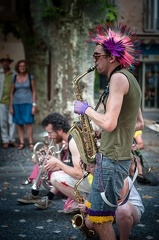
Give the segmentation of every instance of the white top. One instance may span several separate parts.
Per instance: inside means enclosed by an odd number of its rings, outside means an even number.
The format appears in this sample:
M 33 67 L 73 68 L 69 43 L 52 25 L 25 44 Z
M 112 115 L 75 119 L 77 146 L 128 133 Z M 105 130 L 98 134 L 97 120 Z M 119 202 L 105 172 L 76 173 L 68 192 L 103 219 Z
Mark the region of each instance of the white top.
M 142 203 L 142 200 L 132 181 L 130 177 L 128 177 L 129 186 L 129 190 L 131 188 L 130 194 L 128 200 L 130 203 L 138 207 L 143 215 L 144 211 L 144 207 Z

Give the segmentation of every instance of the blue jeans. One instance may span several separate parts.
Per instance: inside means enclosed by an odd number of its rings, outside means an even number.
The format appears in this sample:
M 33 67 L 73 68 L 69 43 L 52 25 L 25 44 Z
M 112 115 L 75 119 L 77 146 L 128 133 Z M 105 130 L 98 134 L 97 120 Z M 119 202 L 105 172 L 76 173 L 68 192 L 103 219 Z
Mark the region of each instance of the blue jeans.
M 130 160 L 125 160 L 115 161 L 110 159 L 105 156 L 102 157 L 101 154 L 97 154 L 96 159 L 95 173 L 94 175 L 91 192 L 88 200 L 91 204 L 91 211 L 87 213 L 93 215 L 94 213 L 97 217 L 97 214 L 104 216 L 109 216 L 109 214 L 113 216 L 117 207 L 113 207 L 109 205 L 104 202 L 101 196 L 101 192 L 105 192 L 105 195 L 109 202 L 115 205 L 119 204 L 117 203 L 120 197 L 120 192 L 122 189 L 124 184 L 124 180 L 129 174 Z

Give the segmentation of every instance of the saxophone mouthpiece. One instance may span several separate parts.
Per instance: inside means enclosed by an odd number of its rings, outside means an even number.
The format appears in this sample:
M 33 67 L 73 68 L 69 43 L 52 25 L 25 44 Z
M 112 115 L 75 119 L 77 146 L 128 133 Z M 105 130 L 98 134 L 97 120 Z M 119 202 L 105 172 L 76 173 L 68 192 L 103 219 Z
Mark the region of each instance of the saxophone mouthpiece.
M 92 67 L 91 67 L 87 70 L 87 74 L 88 73 L 95 70 L 96 66 L 96 65 Z

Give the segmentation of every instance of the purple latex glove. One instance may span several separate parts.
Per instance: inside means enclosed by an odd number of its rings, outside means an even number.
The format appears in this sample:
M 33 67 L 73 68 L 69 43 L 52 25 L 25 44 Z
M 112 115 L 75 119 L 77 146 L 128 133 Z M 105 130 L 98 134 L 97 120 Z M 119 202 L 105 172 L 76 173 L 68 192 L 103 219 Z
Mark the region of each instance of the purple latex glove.
M 85 111 L 89 106 L 87 102 L 83 102 L 79 101 L 76 100 L 74 103 L 74 112 L 78 114 L 85 114 Z

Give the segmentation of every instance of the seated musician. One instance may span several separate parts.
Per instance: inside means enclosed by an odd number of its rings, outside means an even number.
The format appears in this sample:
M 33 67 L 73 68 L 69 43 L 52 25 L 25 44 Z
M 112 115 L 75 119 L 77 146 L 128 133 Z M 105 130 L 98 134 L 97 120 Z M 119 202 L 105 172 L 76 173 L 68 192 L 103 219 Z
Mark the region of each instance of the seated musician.
M 69 197 L 69 187 L 73 188 L 75 184 L 78 180 L 82 178 L 84 171 L 80 165 L 80 155 L 75 142 L 73 138 L 69 134 L 70 125 L 69 124 L 65 117 L 58 113 L 51 113 L 42 121 L 42 125 L 49 136 L 54 142 L 56 145 L 62 141 L 68 142 L 69 160 L 69 164 L 61 161 L 57 158 L 49 155 L 44 168 L 48 171 L 52 171 L 50 180 L 51 180 L 52 187 L 46 197 L 40 198 L 39 193 L 39 189 L 32 189 L 31 194 L 27 194 L 22 198 L 17 199 L 18 202 L 23 203 L 29 204 L 30 203 L 34 203 L 37 208 L 45 209 L 51 206 L 53 198 L 59 191 L 65 195 Z M 89 183 L 86 178 L 81 185 L 81 189 L 83 193 L 87 195 L 90 191 L 90 187 Z M 57 170 L 54 172 L 55 168 Z

